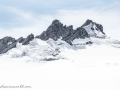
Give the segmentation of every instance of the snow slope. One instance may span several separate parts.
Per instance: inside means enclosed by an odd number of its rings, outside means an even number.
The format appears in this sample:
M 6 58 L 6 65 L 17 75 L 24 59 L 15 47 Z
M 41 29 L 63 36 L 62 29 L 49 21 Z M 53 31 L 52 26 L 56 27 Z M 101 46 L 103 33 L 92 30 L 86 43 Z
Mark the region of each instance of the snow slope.
M 83 40 L 81 39 L 77 39 L 72 42 L 73 46 L 70 45 L 61 40 L 55 41 L 54 42 L 51 38 L 46 42 L 39 39 L 35 39 L 31 41 L 29 45 L 23 46 L 19 43 L 18 42 L 17 47 L 10 50 L 6 53 L 5 54 L 0 56 L 0 86 L 3 85 L 12 85 L 12 86 L 24 84 L 25 85 L 33 87 L 31 88 L 21 88 L 27 90 L 29 89 L 34 90 L 120 90 L 120 56 L 119 41 L 108 38 L 103 39 L 99 38 L 91 37 L 92 38 L 87 38 Z M 89 41 L 93 42 L 93 44 L 84 44 Z M 2 90 L 6 90 L 6 88 L 0 88 Z
M 89 35 L 90 36 L 95 36 L 101 38 L 105 38 L 107 36 L 101 32 L 96 26 L 95 23 L 90 23 L 90 24 L 83 27 L 87 32 Z M 93 31 L 92 29 L 93 27 Z

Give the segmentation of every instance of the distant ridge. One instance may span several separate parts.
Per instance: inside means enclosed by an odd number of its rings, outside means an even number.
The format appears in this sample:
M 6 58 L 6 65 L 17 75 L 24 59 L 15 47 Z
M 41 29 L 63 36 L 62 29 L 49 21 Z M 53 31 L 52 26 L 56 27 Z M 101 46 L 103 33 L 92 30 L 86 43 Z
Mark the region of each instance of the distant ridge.
M 63 25 L 60 21 L 56 19 L 56 21 L 55 19 L 49 27 L 48 27 L 46 31 L 43 31 L 43 33 L 36 37 L 43 40 L 48 40 L 50 38 L 54 40 L 58 40 L 59 38 L 63 38 L 61 39 L 65 41 L 70 44 L 72 43 L 70 42 L 77 38 L 83 38 L 81 39 L 88 38 L 91 36 L 99 37 L 104 38 L 106 36 L 104 32 L 103 31 L 103 26 L 94 22 L 93 21 L 88 19 L 82 26 L 77 28 L 78 29 L 73 30 L 73 26 L 72 25 L 70 26 Z M 89 28 L 86 28 L 87 27 Z M 102 35 L 99 35 L 100 34 Z
M 72 44 L 71 42 L 75 39 L 80 38 L 85 39 L 83 38 L 88 38 L 92 36 L 101 38 L 105 38 L 106 36 L 104 32 L 103 31 L 103 26 L 100 24 L 98 24 L 94 22 L 93 21 L 88 19 L 83 25 L 79 27 L 74 30 L 72 25 L 68 26 L 62 24 L 59 20 L 55 19 L 56 20 L 53 20 L 52 24 L 46 29 L 48 30 L 41 32 L 43 33 L 35 37 L 34 36 L 33 34 L 28 35 L 26 38 L 20 37 L 20 38 L 16 40 L 16 39 L 12 37 L 8 37 L 8 36 L 1 39 L 0 40 L 0 54 L 5 53 L 9 50 L 15 47 L 17 46 L 15 45 L 19 42 L 20 43 L 22 43 L 22 45 L 26 45 L 35 38 L 38 38 L 45 41 L 51 38 L 52 39 L 56 41 L 56 40 L 61 39 L 66 42 L 70 44 L 71 46 Z

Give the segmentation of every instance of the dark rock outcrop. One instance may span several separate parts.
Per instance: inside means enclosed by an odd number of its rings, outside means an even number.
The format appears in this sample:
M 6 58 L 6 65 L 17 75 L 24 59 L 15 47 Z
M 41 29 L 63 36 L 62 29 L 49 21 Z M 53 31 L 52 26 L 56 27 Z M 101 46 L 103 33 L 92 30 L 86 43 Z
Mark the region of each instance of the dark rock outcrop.
M 29 34 L 31 35 L 28 35 L 28 37 L 24 39 L 23 37 L 18 38 L 20 39 L 15 40 L 15 38 L 9 37 L 5 37 L 2 39 L 0 39 L 0 54 L 6 53 L 7 51 L 11 49 L 16 47 L 16 45 L 18 42 L 23 44 L 21 45 L 25 45 L 29 44 L 30 41 L 34 39 L 34 35 L 33 34 Z
M 63 24 L 58 20 L 54 20 L 51 25 L 50 25 L 46 31 L 45 31 L 40 35 L 35 38 L 38 38 L 42 40 L 48 40 L 50 38 L 54 40 L 58 40 L 59 38 L 63 38 L 61 39 L 65 41 L 70 44 L 72 43 L 70 42 L 77 38 L 83 38 L 88 37 L 88 35 L 85 29 L 81 27 L 80 27 L 75 30 L 73 30 L 73 26 L 72 25 L 70 26 L 65 26 L 67 25 L 63 26 Z
M 95 23 L 96 27 L 104 34 L 105 34 L 103 31 L 103 26 L 100 24 Z
M 90 23 L 94 24 L 95 23 L 91 20 L 87 19 L 85 23 L 80 27 L 83 27 L 89 25 Z
M 25 45 L 30 44 L 28 43 L 34 39 L 34 35 L 32 34 L 31 34 L 27 36 L 27 38 L 22 41 L 22 45 Z
M 54 40 L 57 40 L 61 38 L 61 39 L 65 41 L 71 45 L 72 45 L 72 41 L 75 39 L 79 38 L 83 38 L 82 39 L 90 37 L 90 36 L 86 28 L 84 27 L 91 24 L 93 25 L 90 27 L 92 31 L 96 30 L 101 31 L 104 35 L 105 33 L 103 31 L 103 26 L 94 22 L 93 21 L 88 19 L 82 26 L 77 28 L 77 29 L 74 30 L 72 25 L 68 26 L 64 25 L 58 20 L 54 20 L 50 26 L 48 27 L 46 31 L 42 31 L 44 32 L 38 36 L 35 37 L 38 38 L 42 40 L 46 40 L 45 41 L 49 39 L 50 38 Z M 34 39 L 34 35 L 32 34 L 31 34 L 27 36 L 27 38 L 20 37 L 19 39 L 15 40 L 15 38 L 9 37 L 5 37 L 1 39 L 0 40 L 0 54 L 5 53 L 9 50 L 15 47 L 17 46 L 15 45 L 19 42 L 20 44 L 21 42 L 23 46 L 24 45 L 30 44 L 28 43 Z M 90 42 L 86 42 L 86 44 L 92 44 L 92 42 L 88 41 Z
M 70 44 L 73 44 L 70 42 L 77 38 L 80 38 L 85 39 L 83 38 L 88 37 L 88 35 L 85 29 L 80 27 L 75 30 L 73 31 L 75 32 L 69 35 L 62 39 L 65 41 Z
M 0 40 L 0 48 L 3 46 L 8 45 L 6 44 L 12 43 L 16 41 L 15 38 L 9 37 L 5 37 L 1 39 Z
M 20 43 L 22 43 L 25 39 L 26 38 L 20 37 L 17 41 Z
M 19 42 L 21 42 L 22 38 L 20 38 L 14 42 L 10 44 L 6 44 L 5 46 L 1 48 L 0 53 L 0 54 L 5 53 L 9 50 L 16 47 L 16 44 Z
M 15 38 L 9 37 L 5 37 L 1 39 L 0 40 L 0 54 L 7 52 L 9 46 L 15 42 L 16 42 Z
M 97 26 L 96 27 L 96 30 L 100 30 L 104 35 L 105 33 L 103 31 L 103 26 L 102 25 L 95 22 L 92 22 L 94 21 L 87 19 L 89 20 L 85 20 L 87 21 L 80 27 L 83 27 L 89 25 L 91 22 L 92 26 L 91 29 L 94 30 L 93 25 Z

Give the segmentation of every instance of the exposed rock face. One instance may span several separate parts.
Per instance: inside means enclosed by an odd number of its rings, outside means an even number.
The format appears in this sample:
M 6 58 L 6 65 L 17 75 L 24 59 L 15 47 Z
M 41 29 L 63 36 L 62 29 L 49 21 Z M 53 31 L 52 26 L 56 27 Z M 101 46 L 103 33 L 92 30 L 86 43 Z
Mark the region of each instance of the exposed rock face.
M 19 42 L 21 40 L 19 39 L 17 40 L 11 44 L 5 45 L 5 46 L 1 48 L 0 53 L 0 54 L 5 53 L 9 50 L 15 47 L 16 47 L 17 42 Z
M 72 34 L 70 34 L 64 38 L 62 39 L 65 41 L 70 44 L 72 43 L 70 42 L 77 38 L 81 38 L 85 39 L 83 38 L 88 37 L 88 35 L 85 29 L 80 27 L 75 30 L 74 31 Z
M 46 40 L 45 41 L 49 39 L 50 38 L 54 40 L 57 40 L 61 38 L 61 39 L 65 41 L 71 45 L 72 45 L 72 41 L 78 38 L 83 38 L 81 39 L 92 37 L 90 36 L 100 37 L 104 38 L 105 37 L 105 33 L 103 31 L 103 26 L 94 22 L 93 21 L 88 19 L 82 26 L 77 28 L 77 29 L 74 30 L 72 25 L 70 26 L 63 25 L 59 20 L 54 20 L 51 25 L 47 28 L 47 30 L 43 32 L 43 33 L 38 36 L 35 37 L 38 38 L 42 40 Z M 33 34 L 29 34 L 27 38 L 20 37 L 19 39 L 15 40 L 15 38 L 9 37 L 5 37 L 1 39 L 0 40 L 0 54 L 4 53 L 13 48 L 16 47 L 17 42 L 22 43 L 22 45 L 25 45 L 30 44 L 28 43 L 34 39 L 34 35 Z M 92 44 L 92 42 L 86 42 L 86 44 Z
M 1 39 L 0 40 L 0 54 L 7 52 L 7 50 L 9 50 L 8 46 L 9 48 L 9 46 L 12 47 L 10 45 L 16 42 L 15 38 L 9 37 L 5 37 Z
M 95 24 L 100 31 L 104 34 L 105 34 L 103 31 L 103 26 L 100 24 L 95 23 Z
M 15 40 L 15 38 L 9 37 L 5 37 L 2 39 L 0 39 L 0 54 L 5 53 L 9 50 L 15 47 L 16 47 L 16 45 L 18 42 L 23 44 L 24 45 L 30 44 L 29 43 L 30 41 L 34 39 L 34 35 L 32 34 L 28 35 L 29 36 L 25 39 L 22 37 L 18 38 L 20 39 Z
M 72 25 L 70 26 L 65 26 L 67 25 L 63 26 L 63 24 L 58 20 L 54 20 L 51 25 L 50 25 L 46 31 L 45 31 L 40 35 L 35 38 L 39 38 L 43 40 L 48 40 L 50 38 L 54 40 L 56 40 L 60 38 L 63 38 L 61 39 L 67 42 L 70 44 L 72 43 L 70 42 L 77 38 L 83 38 L 88 37 L 88 35 L 85 29 L 81 27 L 80 27 L 75 30 L 73 30 L 73 26 Z
M 30 44 L 28 43 L 34 39 L 34 35 L 33 34 L 29 34 L 31 35 L 28 35 L 28 37 L 22 41 L 22 45 L 25 45 Z
M 85 20 L 87 21 L 80 27 L 84 27 L 91 24 L 92 25 L 91 29 L 94 30 L 94 24 L 96 27 L 95 28 L 96 30 L 100 30 L 104 35 L 105 33 L 103 31 L 103 26 L 102 25 L 95 22 L 92 22 L 94 21 L 87 19 L 89 20 Z
M 22 43 L 25 39 L 26 38 L 20 37 L 17 41 L 20 43 Z
M 45 31 L 40 35 L 35 38 L 39 38 L 43 40 L 48 40 L 50 38 L 54 40 L 58 40 L 59 38 L 63 38 L 61 39 L 65 41 L 70 44 L 72 43 L 70 42 L 77 38 L 81 38 L 83 39 L 87 37 L 87 38 L 91 36 L 101 37 L 105 37 L 105 33 L 103 31 L 103 26 L 94 22 L 93 21 L 88 19 L 81 27 L 79 27 L 75 30 L 73 30 L 73 26 L 72 25 L 70 26 L 65 26 L 67 25 L 63 26 L 63 24 L 58 20 L 54 20 L 51 25 L 50 25 L 46 31 Z
M 42 33 L 41 35 L 37 36 L 37 38 L 39 38 L 43 40 L 48 40 L 49 38 L 53 38 L 51 39 L 56 40 L 60 38 L 61 37 L 65 38 L 66 36 L 73 33 L 73 27 L 71 26 L 68 27 L 64 26 L 63 25 L 60 21 L 59 23 L 59 20 L 54 20 L 50 26 L 49 26 L 47 30 Z
M 5 37 L 1 39 L 0 40 L 0 47 L 10 43 L 12 43 L 16 41 L 15 38 L 9 37 Z
M 87 21 L 80 27 L 83 27 L 89 25 L 90 23 L 94 24 L 94 22 L 93 21 L 88 19 L 89 20 L 85 20 Z

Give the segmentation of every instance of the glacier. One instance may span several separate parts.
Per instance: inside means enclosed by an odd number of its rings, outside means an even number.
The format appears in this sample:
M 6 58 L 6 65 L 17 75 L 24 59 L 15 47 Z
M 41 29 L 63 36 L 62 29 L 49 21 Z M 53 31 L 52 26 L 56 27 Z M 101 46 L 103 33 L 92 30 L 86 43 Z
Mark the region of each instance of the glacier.
M 5 53 L 4 54 L 0 54 L 0 89 L 6 89 L 1 87 L 3 85 L 19 85 L 23 84 L 26 85 L 31 86 L 31 90 L 120 90 L 120 41 L 111 38 L 106 35 L 100 30 L 94 25 L 98 25 L 95 23 L 90 23 L 91 21 L 87 22 L 89 23 L 85 23 L 82 27 L 88 32 L 89 36 L 89 37 L 80 38 L 76 38 L 71 41 L 70 40 L 71 44 L 64 40 L 62 36 L 56 40 L 50 38 L 46 40 L 42 40 L 39 38 L 35 38 L 31 40 L 30 40 L 29 44 L 25 45 L 19 42 L 16 43 L 16 47 L 13 48 L 9 50 Z M 86 34 L 81 31 L 80 35 L 84 34 Z M 25 90 L 30 88 L 21 88 Z M 8 42 L 9 45 L 13 42 Z M 90 28 L 95 28 L 93 29 Z

